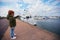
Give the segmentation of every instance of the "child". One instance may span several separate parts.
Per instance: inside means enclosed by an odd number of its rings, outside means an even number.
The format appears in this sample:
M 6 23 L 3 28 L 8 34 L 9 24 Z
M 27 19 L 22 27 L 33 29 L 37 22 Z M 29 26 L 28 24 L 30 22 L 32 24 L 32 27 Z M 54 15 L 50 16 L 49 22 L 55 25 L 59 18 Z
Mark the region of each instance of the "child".
M 16 24 L 16 18 L 19 16 L 14 17 L 14 11 L 10 10 L 8 12 L 7 19 L 9 20 L 9 24 L 11 29 L 10 28 L 10 33 L 11 39 L 16 39 L 15 35 L 16 35 L 14 32 L 14 31 Z

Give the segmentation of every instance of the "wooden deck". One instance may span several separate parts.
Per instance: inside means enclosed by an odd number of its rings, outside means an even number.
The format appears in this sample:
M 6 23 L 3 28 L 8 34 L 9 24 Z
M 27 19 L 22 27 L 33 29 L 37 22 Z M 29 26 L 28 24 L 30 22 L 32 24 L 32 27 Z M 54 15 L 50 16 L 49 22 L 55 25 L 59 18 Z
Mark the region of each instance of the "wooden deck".
M 37 28 L 37 27 L 24 22 L 17 19 L 16 23 L 17 21 L 17 24 L 15 30 L 16 35 L 17 33 L 16 37 L 18 37 L 14 40 L 59 40 L 57 35 L 55 34 L 42 29 Z M 5 33 L 2 39 L 3 40 L 11 40 L 10 37 L 10 31 L 9 33 L 10 29 L 10 26 Z

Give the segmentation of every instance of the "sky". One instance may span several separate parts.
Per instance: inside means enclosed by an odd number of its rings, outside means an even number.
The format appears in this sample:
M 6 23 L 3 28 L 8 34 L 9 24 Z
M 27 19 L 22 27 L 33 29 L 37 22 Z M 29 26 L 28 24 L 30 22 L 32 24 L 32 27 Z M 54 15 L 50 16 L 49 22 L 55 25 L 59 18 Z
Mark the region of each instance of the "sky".
M 8 13 L 8 10 L 13 10 L 15 12 L 15 16 L 18 15 L 22 15 L 23 14 L 35 16 L 37 15 L 38 16 L 60 16 L 60 0 L 0 0 L 0 16 L 5 16 L 6 17 Z

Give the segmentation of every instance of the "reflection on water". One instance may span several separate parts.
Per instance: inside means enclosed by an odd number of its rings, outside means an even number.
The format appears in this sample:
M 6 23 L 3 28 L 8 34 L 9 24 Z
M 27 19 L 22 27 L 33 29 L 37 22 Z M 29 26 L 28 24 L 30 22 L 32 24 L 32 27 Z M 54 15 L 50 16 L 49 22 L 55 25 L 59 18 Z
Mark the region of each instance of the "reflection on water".
M 47 20 L 41 20 L 37 21 L 37 24 L 39 28 L 42 28 L 52 32 L 57 34 L 60 35 L 60 30 L 59 32 L 60 28 L 60 19 L 49 19 Z

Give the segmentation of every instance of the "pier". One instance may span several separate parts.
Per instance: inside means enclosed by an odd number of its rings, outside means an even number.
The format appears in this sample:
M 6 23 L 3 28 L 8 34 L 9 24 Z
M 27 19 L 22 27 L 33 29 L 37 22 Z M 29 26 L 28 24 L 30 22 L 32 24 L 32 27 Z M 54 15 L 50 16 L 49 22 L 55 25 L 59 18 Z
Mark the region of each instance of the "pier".
M 15 30 L 16 35 L 17 33 L 16 37 L 18 37 L 14 40 L 59 40 L 59 36 L 53 33 L 48 31 L 41 28 L 36 27 L 38 26 L 34 26 L 32 25 L 27 23 L 20 20 L 16 19 L 16 23 L 17 23 Z M 0 40 L 11 40 L 10 37 L 10 27 L 8 26 L 4 33 L 2 39 Z M 7 24 L 8 25 L 8 20 L 4 19 L 6 20 L 5 23 L 2 24 Z M 5 26 L 2 30 L 0 30 L 1 31 L 4 30 Z M 7 22 L 6 23 L 6 21 L 7 21 Z M 0 33 L 1 33 L 2 32 L 0 32 Z

